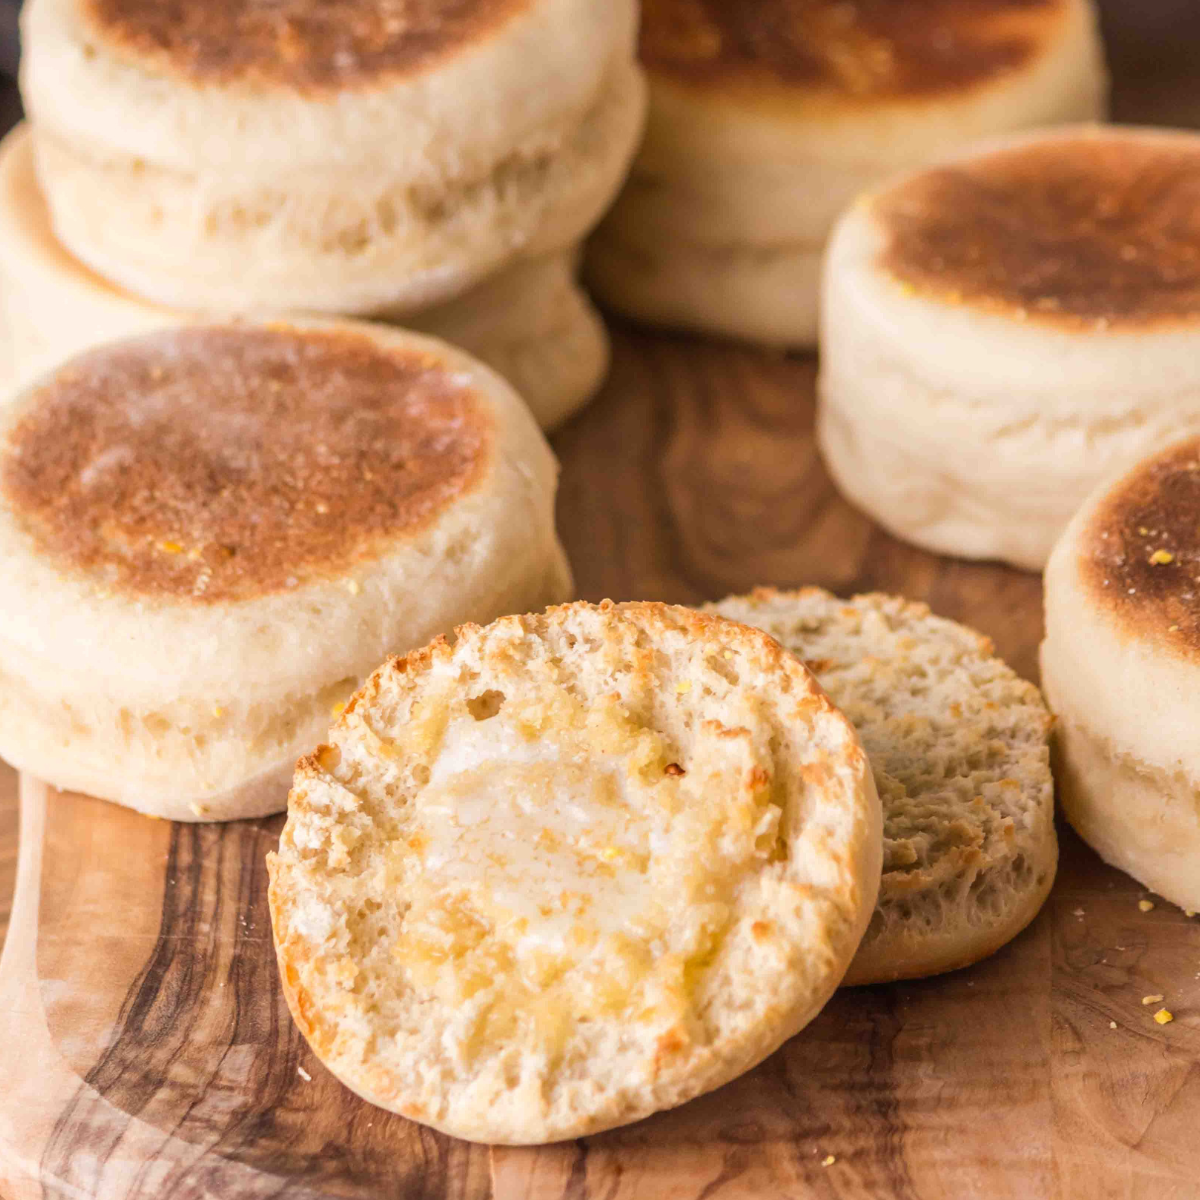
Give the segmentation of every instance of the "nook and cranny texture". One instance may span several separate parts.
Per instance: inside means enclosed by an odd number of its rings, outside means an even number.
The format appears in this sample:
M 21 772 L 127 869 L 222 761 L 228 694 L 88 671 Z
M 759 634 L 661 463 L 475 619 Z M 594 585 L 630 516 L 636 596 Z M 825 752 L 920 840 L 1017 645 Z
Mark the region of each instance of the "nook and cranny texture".
M 929 975 L 966 966 L 996 951 L 1020 932 L 1040 910 L 1054 880 L 1057 858 L 1049 752 L 1051 720 L 1037 689 L 996 658 L 990 640 L 962 625 L 932 615 L 927 606 L 876 593 L 844 600 L 812 587 L 794 593 L 764 589 L 709 606 L 709 610 L 763 629 L 807 664 L 860 734 L 872 766 L 885 817 L 883 878 L 877 908 L 845 982 L 863 984 Z
M 581 1136 L 681 1103 L 746 1071 L 810 1021 L 839 983 L 870 916 L 879 876 L 879 804 L 859 739 L 800 664 L 760 631 L 669 605 L 571 605 L 471 628 L 381 667 L 350 702 L 325 745 L 299 763 L 278 854 L 269 859 L 273 929 L 285 991 L 296 1021 L 325 1065 L 365 1099 L 460 1137 L 498 1143 L 545 1142 Z

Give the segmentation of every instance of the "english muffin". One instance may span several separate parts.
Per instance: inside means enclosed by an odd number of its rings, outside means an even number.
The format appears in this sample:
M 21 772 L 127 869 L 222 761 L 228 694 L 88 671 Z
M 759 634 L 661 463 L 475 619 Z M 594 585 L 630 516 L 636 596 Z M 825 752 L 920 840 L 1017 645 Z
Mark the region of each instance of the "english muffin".
M 498 375 L 433 338 L 348 323 L 196 326 L 154 333 L 87 352 L 33 385 L 0 414 L 0 755 L 44 780 L 180 821 L 254 816 L 282 809 L 296 757 L 327 730 L 332 707 L 344 701 L 386 653 L 418 645 L 465 618 L 483 619 L 569 595 L 569 573 L 553 527 L 556 463 L 527 409 Z
M 877 907 L 845 982 L 864 984 L 925 976 L 966 966 L 992 953 L 1016 936 L 1038 913 L 1053 883 L 1058 862 L 1048 744 L 1051 721 L 1037 689 L 996 658 L 990 641 L 969 628 L 931 614 L 926 605 L 877 594 L 842 600 L 818 588 L 791 592 L 762 589 L 709 606 L 709 610 L 763 629 L 808 665 L 837 706 L 853 722 L 867 751 L 883 807 L 884 831 L 883 877 Z
M 502 373 L 524 398 L 544 428 L 555 426 L 583 405 L 597 389 L 608 365 L 608 341 L 601 320 L 575 280 L 575 251 L 562 251 L 510 265 L 451 300 L 413 313 L 398 308 L 380 315 L 389 322 L 447 339 Z M 111 284 L 71 256 L 56 240 L 34 169 L 31 130 L 21 123 L 0 142 L 0 272 L 7 283 L 0 302 L 11 347 L 0 366 L 9 389 L 28 383 L 74 354 L 104 342 L 197 319 L 190 314 L 145 301 Z
M 278 854 L 268 858 L 273 930 L 285 992 L 299 1027 L 325 1065 L 367 1100 L 465 1139 L 530 1144 L 582 1136 L 686 1101 L 751 1067 L 806 1024 L 836 989 L 870 916 L 879 875 L 879 805 L 858 737 L 800 664 L 760 632 L 669 605 L 605 603 L 504 618 L 388 662 L 356 693 L 323 746 L 299 763 Z
M 587 265 L 590 281 L 606 303 L 641 320 L 786 346 L 810 346 L 816 338 L 819 264 L 835 216 L 860 192 L 898 170 L 914 167 L 984 135 L 1103 116 L 1106 90 L 1102 56 L 1091 0 L 858 0 L 644 0 L 640 48 L 652 94 L 647 135 L 626 187 L 592 243 Z
M 457 0 L 449 4 L 379 3 L 374 0 L 295 0 L 265 5 L 248 0 L 30 0 L 23 11 L 21 91 L 33 124 L 37 167 L 57 237 L 77 259 L 136 295 L 178 308 L 223 314 L 298 311 L 368 315 L 399 305 L 412 310 L 449 299 L 508 263 L 572 246 L 596 222 L 623 178 L 643 122 L 644 84 L 634 61 L 635 0 Z
M 543 429 L 554 430 L 591 400 L 603 381 L 609 366 L 609 337 L 601 317 L 577 281 L 577 249 L 523 261 L 500 272 L 455 299 L 411 315 L 389 314 L 389 320 L 416 330 L 433 334 L 467 350 L 504 376 L 527 403 Z
M 848 497 L 895 534 L 934 551 L 1040 569 L 1068 519 L 1099 481 L 1200 421 L 1200 135 L 1144 129 L 1086 127 L 1030 135 L 894 181 L 865 199 L 843 218 L 831 243 L 825 274 L 818 438 L 831 474 Z
M 1108 862 L 1123 869 L 1148 888 L 1188 910 L 1200 910 L 1200 749 L 1196 736 L 1195 698 L 1200 681 L 1200 438 L 1192 434 L 1100 486 L 1075 515 L 1052 552 L 1045 574 L 1045 639 L 1040 650 L 1043 685 L 1056 719 L 1056 775 L 1062 807 L 1073 828 Z

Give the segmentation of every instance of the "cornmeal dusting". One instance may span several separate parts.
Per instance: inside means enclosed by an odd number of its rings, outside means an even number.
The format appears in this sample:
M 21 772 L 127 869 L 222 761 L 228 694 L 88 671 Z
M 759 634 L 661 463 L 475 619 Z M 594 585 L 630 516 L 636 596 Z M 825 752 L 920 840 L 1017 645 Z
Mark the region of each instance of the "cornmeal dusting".
M 927 97 L 966 89 L 994 76 L 1020 68 L 1038 53 L 1039 41 L 1061 16 L 1064 0 L 923 0 L 916 4 L 893 0 L 696 0 L 644 0 L 640 55 L 651 69 L 692 82 L 774 84 L 836 93 L 848 98 Z
M 470 387 L 430 355 L 389 349 L 358 331 L 232 326 L 188 329 L 156 334 L 92 351 L 42 384 L 0 448 L 0 496 L 41 553 L 107 588 L 214 603 L 276 592 L 339 573 L 377 555 L 385 544 L 421 529 L 476 483 L 487 459 L 491 424 Z
M 250 0 L 86 0 L 85 14 L 98 35 L 160 69 L 206 84 L 248 81 L 288 85 L 303 92 L 350 88 L 421 72 L 468 45 L 490 37 L 510 19 L 529 7 L 529 0 L 320 0 L 270 0 L 269 4 Z
M 1065 328 L 1092 330 L 1194 321 L 1200 306 L 1200 139 L 1155 139 L 1108 133 L 1053 138 L 924 171 L 882 194 L 872 207 L 887 238 L 880 263 L 901 284 L 945 300 Z

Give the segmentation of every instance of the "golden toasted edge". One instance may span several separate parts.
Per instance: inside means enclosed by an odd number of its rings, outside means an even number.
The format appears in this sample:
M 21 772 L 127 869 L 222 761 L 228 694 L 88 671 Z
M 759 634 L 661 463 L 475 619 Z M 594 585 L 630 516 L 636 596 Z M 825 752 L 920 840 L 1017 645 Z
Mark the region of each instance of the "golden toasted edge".
M 864 111 L 875 105 L 923 105 L 932 102 L 951 102 L 969 92 L 1000 84 L 1041 60 L 1085 7 L 1070 0 L 1034 0 L 1034 4 L 1001 0 L 965 5 L 954 2 L 910 5 L 894 15 L 882 4 L 867 12 L 854 12 L 837 3 L 704 5 L 692 0 L 644 0 L 639 56 L 655 85 L 741 106 L 773 108 L 785 115 L 798 98 Z M 761 37 L 763 7 L 791 10 L 790 36 Z M 745 53 L 738 47 L 750 38 L 760 47 L 759 55 Z
M 948 159 L 905 174 L 860 198 L 853 210 L 867 215 L 882 244 L 874 256 L 874 267 L 909 295 L 1059 333 L 1103 335 L 1109 332 L 1150 332 L 1195 327 L 1200 294 L 1200 266 L 1194 249 L 1200 240 L 1200 222 L 1183 231 L 1177 212 L 1162 213 L 1170 195 L 1162 180 L 1145 181 L 1137 174 L 1125 181 L 1128 196 L 1099 197 L 1112 210 L 1091 221 L 1092 235 L 1080 237 L 1081 212 L 1067 206 L 1081 189 L 1054 179 L 1054 187 L 1025 196 L 1029 212 L 1021 229 L 1014 223 L 1021 210 L 995 178 L 996 171 L 1025 172 L 1034 185 L 1047 174 L 1038 156 L 1057 170 L 1074 159 L 1103 178 L 1102 154 L 1119 166 L 1132 155 L 1163 155 L 1151 168 L 1193 161 L 1190 177 L 1200 191 L 1200 139 L 1193 130 L 1084 122 L 990 138 Z M 1061 233 L 1055 245 L 1047 234 Z M 1136 193 L 1142 185 L 1150 198 Z
M 431 337 L 360 321 L 298 318 L 268 320 L 226 320 L 165 326 L 83 349 L 22 388 L 0 411 L 0 498 L 30 536 L 36 552 L 68 573 L 92 580 L 101 599 L 114 595 L 201 606 L 240 602 L 284 593 L 296 587 L 343 581 L 355 595 L 359 577 L 397 547 L 420 535 L 481 490 L 494 473 L 501 432 L 491 372 L 473 373 L 477 365 L 458 349 Z M 233 479 L 220 479 L 212 455 L 209 470 L 194 470 L 196 455 L 169 457 L 181 448 L 156 440 L 104 442 L 73 419 L 73 410 L 89 405 L 115 421 L 124 440 L 141 436 L 124 400 L 145 383 L 146 395 L 158 388 L 173 338 L 189 343 L 183 369 L 196 374 L 205 338 L 230 356 L 249 355 L 245 372 L 261 393 L 275 395 L 271 372 L 281 361 L 253 362 L 259 347 L 311 343 L 345 371 L 344 393 L 379 393 L 348 369 L 360 361 L 398 390 L 400 402 L 441 390 L 460 418 L 452 439 L 442 438 L 440 470 L 420 458 L 420 487 L 395 498 L 379 496 L 388 471 L 411 480 L 414 455 L 398 465 L 385 458 L 370 474 L 348 480 L 340 491 L 332 481 L 378 448 L 374 441 L 341 443 L 335 427 L 326 438 L 304 438 L 305 428 L 325 413 L 325 406 L 299 403 L 282 425 L 244 407 L 240 415 L 258 421 L 265 449 L 299 448 L 295 458 L 273 457 L 252 474 L 221 464 Z M 99 445 L 133 454 L 126 470 L 103 488 L 79 486 Z M 332 376 L 325 361 L 311 378 L 312 365 L 301 361 L 299 383 L 324 387 Z M 130 525 L 129 552 L 121 553 L 106 545 L 105 526 L 126 534 L 117 521 Z M 189 409 L 221 395 L 204 377 L 186 397 Z M 334 442 L 333 466 L 321 465 L 307 443 L 316 440 Z M 76 520 L 61 501 L 68 490 L 86 510 L 87 521 Z M 279 513 L 276 492 L 295 492 L 287 513 Z M 298 460 L 309 482 L 303 490 L 291 487 Z M 186 517 L 152 530 L 150 525 L 168 511 Z M 64 464 L 64 448 L 77 436 L 79 454 Z M 149 486 L 130 487 L 130 474 L 142 471 Z M 62 474 L 56 489 L 48 490 L 41 475 Z
M 1188 595 L 1195 593 L 1200 572 L 1200 436 L 1192 435 L 1158 450 L 1115 479 L 1099 486 L 1085 506 L 1086 519 L 1076 527 L 1074 544 L 1068 545 L 1083 595 L 1124 636 L 1155 645 L 1156 650 L 1190 661 L 1200 657 L 1200 612 Z M 1167 487 L 1179 494 L 1163 496 Z
M 494 39 L 509 21 L 531 8 L 535 0 L 475 0 L 452 7 L 425 5 L 426 12 L 397 15 L 384 5 L 357 0 L 338 0 L 325 4 L 292 5 L 282 16 L 270 6 L 256 6 L 240 0 L 207 0 L 203 3 L 167 4 L 159 0 L 75 0 L 75 18 L 85 54 L 94 57 L 99 49 L 122 63 L 159 77 L 202 88 L 247 86 L 287 88 L 311 99 L 329 100 L 340 94 L 398 84 L 436 70 L 456 56 Z
M 1020 901 L 1007 910 L 1004 920 L 988 926 L 975 928 L 966 923 L 957 930 L 943 930 L 932 936 L 915 934 L 901 930 L 894 935 L 863 943 L 843 981 L 843 986 L 863 986 L 930 977 L 971 966 L 995 954 L 1025 930 L 1039 914 L 1051 892 L 1056 878 L 1058 851 L 1057 836 L 1050 836 L 1042 849 L 1048 849 L 1049 866 L 1043 883 L 1016 897 Z M 962 929 L 971 930 L 971 936 L 964 938 Z
M 783 671 L 797 683 L 800 697 L 815 703 L 820 715 L 834 718 L 849 733 L 842 750 L 849 779 L 844 794 L 875 798 L 874 782 L 865 752 L 851 723 L 839 711 L 804 664 L 762 630 L 718 616 L 660 602 L 614 602 L 606 599 L 597 604 L 581 601 L 547 607 L 542 613 L 506 616 L 487 626 L 467 623 L 402 656 L 392 656 L 374 672 L 348 702 L 330 730 L 331 741 L 298 760 L 284 833 L 309 811 L 301 781 L 323 774 L 322 758 L 338 752 L 338 736 L 360 703 L 368 703 L 385 675 L 401 675 L 411 679 L 428 672 L 436 662 L 449 661 L 461 640 L 474 640 L 496 627 L 515 626 L 524 632 L 532 621 L 549 620 L 576 609 L 637 613 L 664 628 L 689 629 L 715 649 L 728 648 L 730 630 L 751 643 L 765 668 Z M 295 891 L 281 834 L 281 851 L 267 854 L 272 932 L 285 998 L 297 1024 L 319 1058 L 347 1086 L 375 1104 L 457 1136 L 483 1141 L 456 1123 L 433 1122 L 420 1106 L 400 1101 L 401 1086 L 388 1071 L 369 1064 L 346 1064 L 337 1053 L 337 1025 L 325 1016 L 299 982 L 297 967 L 319 957 L 292 935 L 289 919 Z M 538 1139 L 517 1138 L 505 1144 L 554 1141 L 589 1135 L 651 1114 L 711 1089 L 756 1065 L 797 1032 L 818 1012 L 841 979 L 831 979 L 827 994 L 769 1030 L 759 1029 L 757 1038 L 729 1038 L 734 1047 L 719 1043 L 703 1047 L 690 1057 L 685 1078 L 675 1080 L 675 1099 L 662 1097 L 634 1110 L 613 1101 Z M 880 845 L 870 843 L 870 826 L 879 827 L 878 800 L 868 813 L 861 845 L 853 848 L 878 866 Z M 864 903 L 878 884 L 873 880 L 856 880 L 855 908 L 869 916 L 870 906 Z M 857 944 L 836 947 L 840 956 L 849 964 Z M 847 926 L 847 936 L 861 932 L 865 919 L 857 931 Z

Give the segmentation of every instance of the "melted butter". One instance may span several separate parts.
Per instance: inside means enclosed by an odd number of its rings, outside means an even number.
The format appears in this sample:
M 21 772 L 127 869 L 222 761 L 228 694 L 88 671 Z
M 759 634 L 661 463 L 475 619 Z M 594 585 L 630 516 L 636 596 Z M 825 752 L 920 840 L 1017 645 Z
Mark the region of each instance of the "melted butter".
M 629 822 L 629 801 L 618 765 L 564 761 L 552 746 L 540 759 L 486 765 L 461 772 L 428 787 L 421 803 L 428 843 L 424 864 L 428 876 L 447 886 L 469 888 L 483 871 L 489 883 L 473 892 L 477 907 L 496 925 L 523 930 L 517 941 L 518 953 L 543 949 L 570 956 L 595 938 L 620 931 L 652 908 L 653 887 L 649 872 L 651 821 Z
M 541 737 L 547 711 L 577 702 L 561 698 L 482 721 L 451 720 L 445 727 L 440 752 L 414 804 L 414 826 L 398 851 L 410 904 L 396 954 L 414 984 L 455 1005 L 491 988 L 465 1048 L 467 1055 L 530 1028 L 550 1055 L 558 1055 L 575 1021 L 615 1013 L 685 1028 L 695 979 L 716 955 L 730 923 L 737 880 L 748 861 L 767 856 L 779 816 L 761 770 L 718 768 L 677 777 L 665 769 L 672 760 L 660 736 L 634 722 L 616 702 L 565 714 L 567 732 Z

